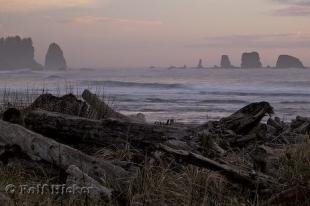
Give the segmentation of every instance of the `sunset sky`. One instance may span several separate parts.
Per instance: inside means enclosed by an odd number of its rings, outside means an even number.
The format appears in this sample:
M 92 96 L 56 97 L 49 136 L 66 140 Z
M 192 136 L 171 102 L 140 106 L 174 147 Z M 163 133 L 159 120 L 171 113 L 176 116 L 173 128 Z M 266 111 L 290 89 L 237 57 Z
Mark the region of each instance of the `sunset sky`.
M 138 67 L 154 65 L 163 66 L 175 65 L 180 66 L 185 64 L 189 66 L 196 65 L 199 58 L 203 59 L 206 65 L 211 66 L 219 63 L 221 54 L 229 54 L 234 65 L 240 65 L 241 53 L 245 51 L 259 51 L 264 65 L 274 65 L 278 54 L 290 54 L 300 57 L 306 65 L 310 65 L 310 0 L 39 0 L 0 0 L 0 36 L 17 35 L 24 37 L 32 37 L 36 51 L 36 59 L 42 63 L 49 43 L 54 42 L 58 43 L 63 49 L 69 65 L 73 67 Z

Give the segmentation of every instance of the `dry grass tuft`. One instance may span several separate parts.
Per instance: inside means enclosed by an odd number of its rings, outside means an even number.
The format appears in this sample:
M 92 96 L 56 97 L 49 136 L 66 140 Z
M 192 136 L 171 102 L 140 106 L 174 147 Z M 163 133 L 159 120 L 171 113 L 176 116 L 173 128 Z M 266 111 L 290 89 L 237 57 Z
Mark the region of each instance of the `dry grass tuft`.
M 132 183 L 131 191 L 128 195 L 132 205 L 190 205 L 211 205 L 215 206 L 226 205 L 241 205 L 245 203 L 245 199 L 240 191 L 232 191 L 233 186 L 222 176 L 218 173 L 192 166 L 186 166 L 182 172 L 177 172 L 170 168 L 154 167 L 146 166 L 140 170 L 139 175 Z
M 287 180 L 291 185 L 301 184 L 305 184 L 309 182 L 310 182 L 310 142 L 307 142 L 307 143 L 295 145 L 290 146 L 287 150 L 285 156 L 283 156 L 280 160 L 281 168 L 280 166 L 279 173 L 283 179 Z

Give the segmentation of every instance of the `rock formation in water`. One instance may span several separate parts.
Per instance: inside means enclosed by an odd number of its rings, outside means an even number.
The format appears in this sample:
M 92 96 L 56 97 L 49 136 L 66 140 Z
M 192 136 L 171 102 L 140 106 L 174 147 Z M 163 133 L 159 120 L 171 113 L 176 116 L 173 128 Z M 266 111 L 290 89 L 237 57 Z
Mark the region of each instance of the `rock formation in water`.
M 203 68 L 203 66 L 202 59 L 200 59 L 198 64 L 197 67 L 198 68 Z
M 276 64 L 276 68 L 305 68 L 302 62 L 298 58 L 288 55 L 280 55 L 278 59 Z
M 31 38 L 26 38 L 22 39 L 21 37 L 17 36 L 14 37 L 0 38 L 0 70 L 22 69 L 28 68 L 33 69 L 42 69 L 42 66 L 35 61 L 34 58 L 34 50 L 32 40 Z
M 253 52 L 249 53 L 243 53 L 242 56 L 241 68 L 261 68 L 262 66 L 262 62 L 261 64 L 259 53 L 257 52 Z
M 233 68 L 233 65 L 231 63 L 228 55 L 222 55 L 221 62 L 221 68 Z
M 45 69 L 50 70 L 66 70 L 67 68 L 66 60 L 65 60 L 62 49 L 61 50 L 60 46 L 55 43 L 50 44 L 50 45 L 46 55 L 45 64 Z

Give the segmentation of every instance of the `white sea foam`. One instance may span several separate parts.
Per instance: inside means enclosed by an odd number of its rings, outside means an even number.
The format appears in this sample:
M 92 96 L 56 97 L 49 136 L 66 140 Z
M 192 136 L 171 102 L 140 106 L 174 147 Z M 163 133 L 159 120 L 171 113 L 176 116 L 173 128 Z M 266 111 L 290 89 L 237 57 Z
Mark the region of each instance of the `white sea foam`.
M 81 92 L 87 87 L 94 91 L 104 89 L 104 93 L 115 98 L 114 103 L 119 111 L 129 114 L 140 112 L 145 113 L 149 121 L 162 120 L 173 118 L 185 122 L 203 122 L 209 119 L 216 119 L 228 115 L 248 103 L 258 101 L 269 101 L 275 109 L 278 116 L 283 117 L 287 120 L 297 115 L 310 116 L 310 70 L 306 69 L 214 69 L 196 70 L 138 69 L 103 69 L 58 71 L 32 71 L 28 70 L 12 71 L 0 71 L 0 91 L 6 89 L 23 92 L 26 88 L 34 91 L 37 89 L 38 93 L 43 89 L 52 93 Z

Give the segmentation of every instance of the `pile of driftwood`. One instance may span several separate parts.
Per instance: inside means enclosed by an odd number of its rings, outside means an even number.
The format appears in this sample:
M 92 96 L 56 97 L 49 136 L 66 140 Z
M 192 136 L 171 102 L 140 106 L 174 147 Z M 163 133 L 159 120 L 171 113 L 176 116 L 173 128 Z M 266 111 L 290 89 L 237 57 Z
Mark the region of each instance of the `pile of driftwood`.
M 291 123 L 286 123 L 277 118 L 272 118 L 273 109 L 268 102 L 253 103 L 236 112 L 230 116 L 217 121 L 208 122 L 202 125 L 187 125 L 175 123 L 167 125 L 150 124 L 146 122 L 143 115 L 127 116 L 116 112 L 94 94 L 87 90 L 82 93 L 83 101 L 71 94 L 60 97 L 56 97 L 50 94 L 44 94 L 37 98 L 33 104 L 21 111 L 11 107 L 1 115 L 3 120 L 0 120 L 0 158 L 2 162 L 9 162 L 10 158 L 16 157 L 25 158 L 40 163 L 49 164 L 62 170 L 66 177 L 66 182 L 69 186 L 73 184 L 96 187 L 96 191 L 90 194 L 92 199 L 100 201 L 108 201 L 115 197 L 126 202 L 126 194 L 129 189 L 129 181 L 137 175 L 137 168 L 145 162 L 147 157 L 160 161 L 170 161 L 174 159 L 176 164 L 184 165 L 189 164 L 218 172 L 232 182 L 259 194 L 266 196 L 270 204 L 286 201 L 288 196 L 292 199 L 296 199 L 299 194 L 295 191 L 279 192 L 281 189 L 285 191 L 286 185 L 280 182 L 272 173 L 273 167 L 272 162 L 283 153 L 286 145 L 305 141 L 309 137 L 310 127 L 310 119 L 298 117 Z M 95 157 L 96 152 L 105 148 L 111 150 L 123 149 L 130 147 L 134 153 L 131 159 L 126 161 L 109 160 L 99 159 Z M 245 150 L 248 158 L 252 163 L 252 167 L 241 167 L 226 161 L 224 157 L 232 150 L 241 150 Z M 306 192 L 310 193 L 309 187 Z M 262 121 L 265 117 L 266 123 Z

